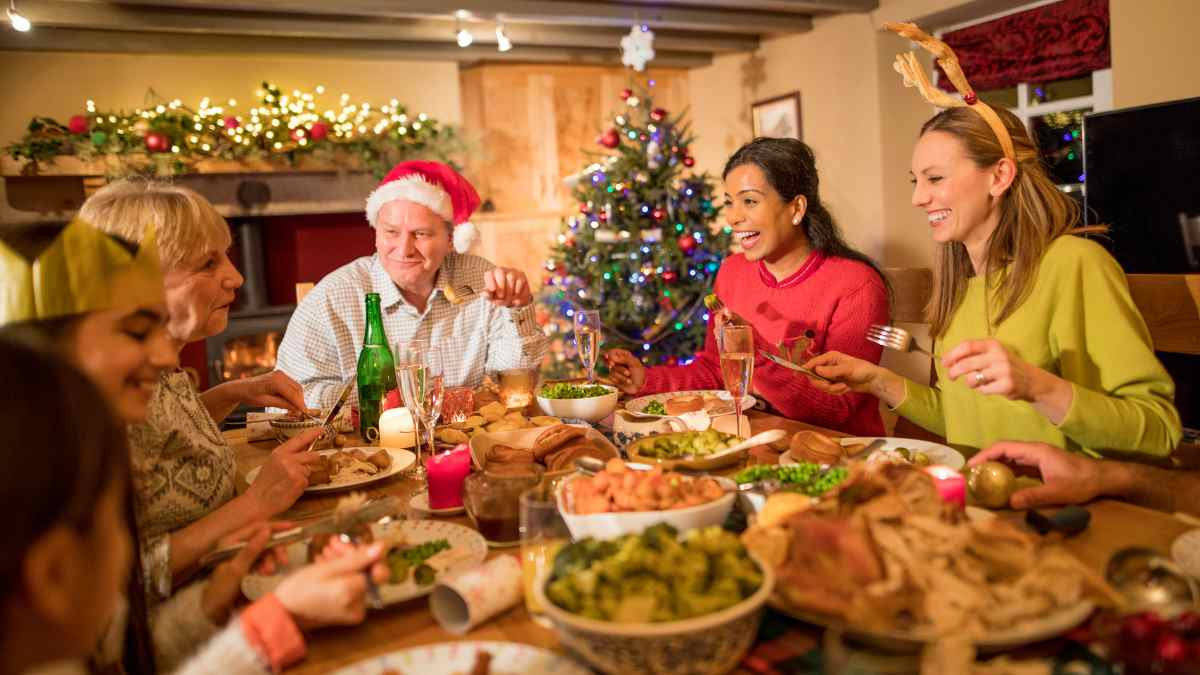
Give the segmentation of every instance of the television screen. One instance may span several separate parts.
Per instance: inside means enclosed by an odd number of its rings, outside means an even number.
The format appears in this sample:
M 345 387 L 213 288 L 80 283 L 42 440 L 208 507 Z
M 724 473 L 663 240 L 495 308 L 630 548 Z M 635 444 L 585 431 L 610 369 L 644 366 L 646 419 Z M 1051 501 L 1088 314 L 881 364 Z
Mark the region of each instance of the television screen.
M 1111 227 L 1108 237 L 1098 238 L 1112 251 L 1127 273 L 1200 273 L 1200 98 L 1086 115 L 1084 122 L 1085 204 L 1088 224 L 1104 223 Z

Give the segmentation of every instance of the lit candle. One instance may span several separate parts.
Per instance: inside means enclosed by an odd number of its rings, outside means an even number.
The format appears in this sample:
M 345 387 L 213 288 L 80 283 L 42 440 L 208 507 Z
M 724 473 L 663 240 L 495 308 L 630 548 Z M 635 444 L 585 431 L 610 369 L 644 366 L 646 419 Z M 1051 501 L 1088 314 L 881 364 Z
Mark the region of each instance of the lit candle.
M 379 416 L 379 443 L 380 447 L 401 448 L 407 448 L 415 445 L 414 423 L 412 414 L 405 407 L 388 409 Z
M 959 508 L 965 508 L 966 480 L 962 474 L 946 466 L 933 466 L 926 469 L 927 473 L 933 478 L 936 489 L 943 502 L 955 504 Z
M 464 443 L 450 451 L 429 457 L 425 460 L 428 477 L 428 501 L 431 509 L 457 508 L 463 505 L 462 494 L 464 481 L 470 472 L 471 464 L 470 452 Z

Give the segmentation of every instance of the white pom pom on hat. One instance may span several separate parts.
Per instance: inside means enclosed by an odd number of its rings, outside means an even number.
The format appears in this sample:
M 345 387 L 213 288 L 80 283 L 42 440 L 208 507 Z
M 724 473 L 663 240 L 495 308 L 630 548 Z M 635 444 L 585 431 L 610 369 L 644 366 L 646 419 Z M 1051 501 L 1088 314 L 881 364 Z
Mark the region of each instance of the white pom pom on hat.
M 414 160 L 398 163 L 387 175 L 366 201 L 366 215 L 372 227 L 376 227 L 379 212 L 386 203 L 397 200 L 407 200 L 424 206 L 452 224 L 454 249 L 459 253 L 466 253 L 479 237 L 477 228 L 468 220 L 480 204 L 480 198 L 468 180 L 448 165 L 438 162 Z

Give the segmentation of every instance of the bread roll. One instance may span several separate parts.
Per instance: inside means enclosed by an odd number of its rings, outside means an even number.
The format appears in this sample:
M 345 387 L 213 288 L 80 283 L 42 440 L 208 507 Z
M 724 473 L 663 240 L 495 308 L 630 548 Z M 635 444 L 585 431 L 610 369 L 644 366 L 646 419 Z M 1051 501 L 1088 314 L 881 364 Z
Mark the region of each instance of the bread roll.
M 536 459 L 541 460 L 574 439 L 581 438 L 587 433 L 581 428 L 563 424 L 549 427 L 538 436 L 533 445 L 533 453 Z
M 796 433 L 793 437 L 790 446 L 790 453 L 794 459 L 821 464 L 836 464 L 841 462 L 844 457 L 843 449 L 837 441 L 824 434 L 815 431 L 805 430 Z
M 666 400 L 664 405 L 668 415 L 678 415 L 689 412 L 699 411 L 704 409 L 704 399 L 700 396 L 677 396 Z

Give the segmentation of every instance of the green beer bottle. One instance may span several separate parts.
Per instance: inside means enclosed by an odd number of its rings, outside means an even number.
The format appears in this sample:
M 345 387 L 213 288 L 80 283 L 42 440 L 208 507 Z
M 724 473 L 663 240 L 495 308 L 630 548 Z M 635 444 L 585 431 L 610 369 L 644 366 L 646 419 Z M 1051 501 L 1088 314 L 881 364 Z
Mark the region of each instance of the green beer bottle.
M 363 347 L 357 363 L 357 385 L 359 412 L 359 432 L 364 441 L 371 443 L 377 442 L 379 436 L 378 425 L 383 402 L 388 392 L 397 387 L 394 360 L 384 331 L 381 312 L 380 295 L 376 293 L 368 293 L 365 298 L 366 312 L 366 323 Z

